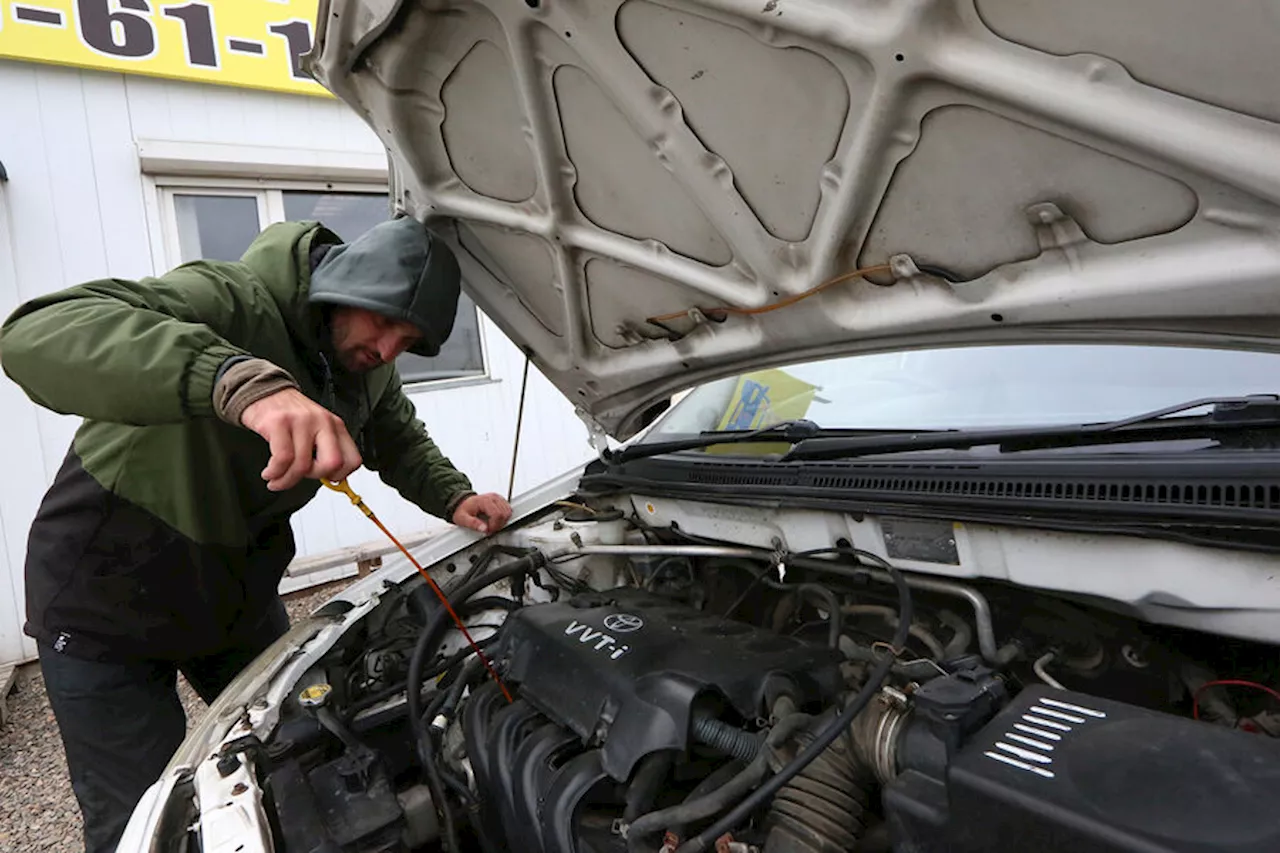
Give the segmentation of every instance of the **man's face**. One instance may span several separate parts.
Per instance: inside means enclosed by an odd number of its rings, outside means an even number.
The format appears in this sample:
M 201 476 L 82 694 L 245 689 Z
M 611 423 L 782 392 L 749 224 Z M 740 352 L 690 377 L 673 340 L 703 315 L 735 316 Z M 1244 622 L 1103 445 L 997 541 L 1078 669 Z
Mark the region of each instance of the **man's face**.
M 342 367 L 350 373 L 364 373 L 384 363 L 390 363 L 421 338 L 418 328 L 407 322 L 394 320 L 363 308 L 342 306 L 335 309 L 331 317 L 331 327 L 333 348 Z

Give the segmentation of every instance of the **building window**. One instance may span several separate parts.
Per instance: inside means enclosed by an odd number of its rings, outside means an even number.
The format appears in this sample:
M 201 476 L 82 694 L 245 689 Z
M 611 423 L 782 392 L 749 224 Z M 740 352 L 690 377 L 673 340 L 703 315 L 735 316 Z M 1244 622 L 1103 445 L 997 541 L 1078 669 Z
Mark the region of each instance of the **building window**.
M 175 192 L 172 199 L 180 259 L 183 263 L 201 259 L 232 261 L 238 259 L 263 227 L 258 198 L 251 195 L 245 195 Z
M 319 220 L 346 241 L 353 240 L 391 214 L 386 190 L 356 188 L 336 190 L 283 185 L 268 190 L 225 183 L 215 186 L 162 186 L 163 207 L 168 220 L 169 255 L 176 263 L 200 259 L 237 260 L 267 224 L 282 221 Z M 453 331 L 437 356 L 429 358 L 405 354 L 396 361 L 403 383 L 409 385 L 484 376 L 486 372 L 478 309 L 465 293 L 460 296 Z

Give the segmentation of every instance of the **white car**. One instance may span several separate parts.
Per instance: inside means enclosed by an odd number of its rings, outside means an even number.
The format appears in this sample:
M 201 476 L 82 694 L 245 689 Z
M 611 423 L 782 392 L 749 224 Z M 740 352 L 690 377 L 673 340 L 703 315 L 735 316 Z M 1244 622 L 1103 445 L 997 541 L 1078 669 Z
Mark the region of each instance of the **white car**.
M 518 501 L 515 523 L 488 539 L 452 530 L 417 551 L 485 653 L 480 658 L 409 562 L 394 560 L 305 619 L 228 687 L 135 812 L 121 851 L 229 853 L 844 851 L 1278 851 L 1280 840 L 1280 272 L 1280 13 L 1276 3 L 1115 0 L 321 0 L 311 71 L 387 142 L 397 207 L 438 227 L 460 256 L 468 292 L 583 414 L 600 458 Z

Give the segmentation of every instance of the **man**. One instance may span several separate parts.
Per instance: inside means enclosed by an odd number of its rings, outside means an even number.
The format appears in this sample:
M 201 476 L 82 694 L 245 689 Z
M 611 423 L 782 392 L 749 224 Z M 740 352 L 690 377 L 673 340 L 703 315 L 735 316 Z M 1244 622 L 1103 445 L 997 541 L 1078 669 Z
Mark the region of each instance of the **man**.
M 363 463 L 424 511 L 487 534 L 507 524 L 512 509 L 498 494 L 479 495 L 434 444 L 402 390 L 393 361 L 403 352 L 434 356 L 453 329 L 460 273 L 449 248 L 412 217 L 383 222 L 349 245 L 317 222 L 283 223 L 266 228 L 238 263 L 199 261 L 138 282 L 104 278 L 33 300 L 17 309 L 0 331 L 0 364 L 38 405 L 85 418 L 30 530 L 26 568 L 26 632 L 37 640 L 41 665 L 84 821 L 88 853 L 113 851 L 134 806 L 185 737 L 185 718 L 175 689 L 180 670 L 207 702 L 215 698 L 236 673 L 286 630 L 289 622 L 276 590 L 295 548 L 289 518 L 316 494 L 322 477 L 340 481 Z

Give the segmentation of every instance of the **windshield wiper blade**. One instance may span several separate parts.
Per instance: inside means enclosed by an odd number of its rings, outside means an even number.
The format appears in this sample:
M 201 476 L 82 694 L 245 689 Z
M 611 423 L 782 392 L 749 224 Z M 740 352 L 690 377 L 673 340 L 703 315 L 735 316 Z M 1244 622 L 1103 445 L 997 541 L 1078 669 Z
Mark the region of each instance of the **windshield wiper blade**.
M 1280 427 L 1280 395 L 1268 394 L 1245 397 L 1203 398 L 1109 422 L 1055 426 L 924 432 L 891 436 L 845 437 L 817 437 L 797 443 L 780 461 L 818 460 L 930 450 L 964 449 L 986 445 L 1002 445 L 1011 450 L 1133 441 L 1154 441 L 1175 438 L 1209 436 L 1223 431 Z M 1211 405 L 1214 411 L 1210 415 L 1169 417 Z
M 783 442 L 793 444 L 819 436 L 824 430 L 810 420 L 798 419 L 780 422 L 767 427 L 750 431 L 703 431 L 696 437 L 659 442 L 634 444 L 610 453 L 607 458 L 613 463 L 683 451 L 700 449 L 721 444 Z

